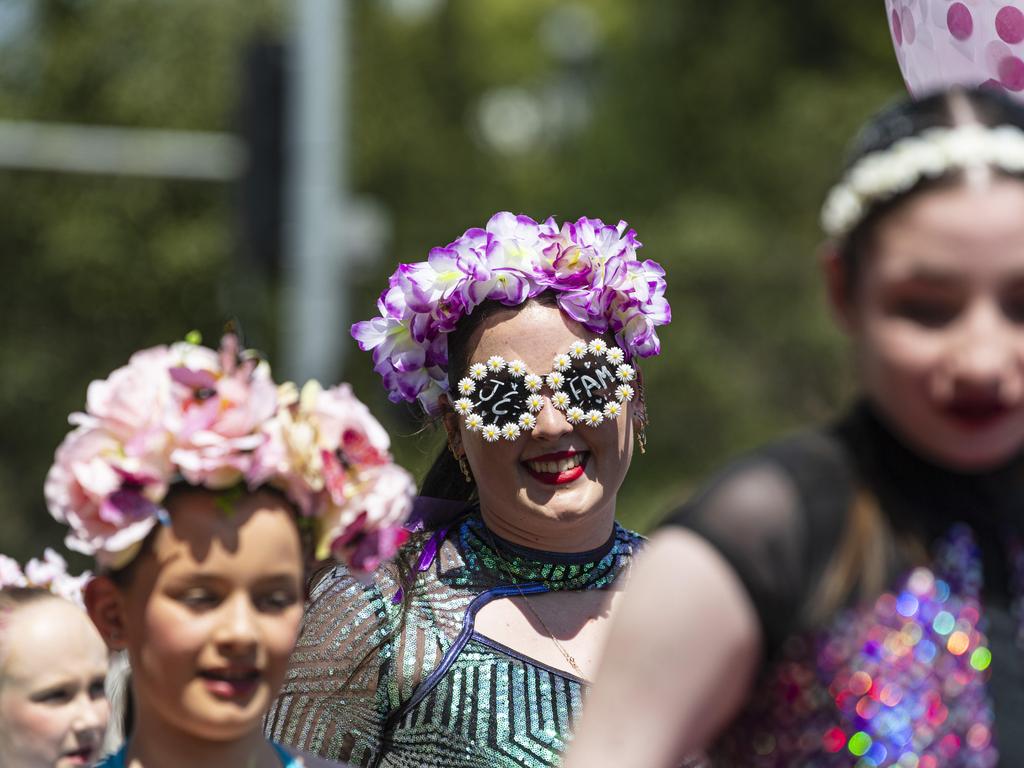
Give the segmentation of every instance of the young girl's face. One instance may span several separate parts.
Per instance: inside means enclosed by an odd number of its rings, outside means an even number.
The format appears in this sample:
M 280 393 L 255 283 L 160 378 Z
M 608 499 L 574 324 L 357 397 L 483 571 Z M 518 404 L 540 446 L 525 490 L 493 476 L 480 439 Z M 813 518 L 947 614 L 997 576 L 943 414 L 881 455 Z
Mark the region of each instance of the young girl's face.
M 889 422 L 903 438 L 927 456 L 953 468 L 968 471 L 994 467 L 1012 457 L 1024 444 L 1024 182 L 998 178 L 979 185 L 963 184 L 913 195 L 877 225 L 875 250 L 867 257 L 849 316 L 864 388 Z
M 15 609 L 5 621 L 0 640 L 0 765 L 11 768 L 67 768 L 90 765 L 99 758 L 109 715 L 104 683 L 108 662 L 107 648 L 81 609 L 59 598 L 44 598 Z
M 157 532 L 151 551 L 142 555 L 124 592 L 122 604 L 125 640 L 131 662 L 138 721 L 160 722 L 165 728 L 212 740 L 229 740 L 251 732 L 279 689 L 299 629 L 303 608 L 303 556 L 292 510 L 278 496 L 265 492 L 246 495 L 225 510 L 210 492 L 188 490 L 173 497 L 169 507 L 172 523 Z

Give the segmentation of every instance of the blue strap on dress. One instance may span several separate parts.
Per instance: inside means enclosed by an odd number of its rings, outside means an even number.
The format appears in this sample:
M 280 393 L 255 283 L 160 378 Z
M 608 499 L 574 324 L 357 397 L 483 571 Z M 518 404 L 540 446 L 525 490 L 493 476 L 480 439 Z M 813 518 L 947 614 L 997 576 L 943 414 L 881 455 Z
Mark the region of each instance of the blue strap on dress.
M 96 765 L 95 768 L 125 768 L 125 758 L 126 746 L 122 746 L 117 752 L 108 756 Z M 302 764 L 298 758 L 294 758 L 285 751 L 281 746 L 274 742 L 268 742 L 277 754 L 284 768 L 301 768 Z

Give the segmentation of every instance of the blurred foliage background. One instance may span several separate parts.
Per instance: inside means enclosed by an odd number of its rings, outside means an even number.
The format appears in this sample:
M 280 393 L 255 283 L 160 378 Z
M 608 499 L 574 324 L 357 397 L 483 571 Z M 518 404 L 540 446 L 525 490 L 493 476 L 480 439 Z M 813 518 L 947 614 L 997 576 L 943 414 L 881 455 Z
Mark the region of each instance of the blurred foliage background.
M 644 530 L 724 459 L 804 421 L 827 418 L 850 391 L 844 346 L 826 314 L 816 271 L 817 209 L 858 123 L 902 90 L 881 1 L 818 0 L 814 3 L 767 3 L 762 0 L 353 0 L 351 22 L 351 187 L 384 207 L 392 226 L 383 255 L 346 273 L 355 320 L 372 314 L 377 293 L 397 261 L 413 261 L 499 210 L 571 219 L 583 215 L 629 220 L 645 245 L 640 254 L 667 267 L 674 323 L 662 332 L 663 354 L 645 365 L 652 419 L 648 455 L 637 456 L 619 502 L 620 519 Z M 22 559 L 60 541 L 60 530 L 45 513 L 41 487 L 54 450 L 67 429 L 66 414 L 83 406 L 87 382 L 121 364 L 137 348 L 178 339 L 194 327 L 214 342 L 225 317 L 254 318 L 246 341 L 276 357 L 279 316 L 274 274 L 259 299 L 232 289 L 248 279 L 237 235 L 239 189 L 227 184 L 0 170 L 0 308 L 0 551 Z M 244 52 L 254 40 L 286 40 L 291 8 L 287 0 L 0 0 L 0 119 L 223 131 L 237 129 Z M 438 448 L 437 434 L 422 429 L 408 409 L 388 403 L 364 356 L 345 335 L 346 365 L 341 374 L 391 430 L 399 461 L 422 473 Z

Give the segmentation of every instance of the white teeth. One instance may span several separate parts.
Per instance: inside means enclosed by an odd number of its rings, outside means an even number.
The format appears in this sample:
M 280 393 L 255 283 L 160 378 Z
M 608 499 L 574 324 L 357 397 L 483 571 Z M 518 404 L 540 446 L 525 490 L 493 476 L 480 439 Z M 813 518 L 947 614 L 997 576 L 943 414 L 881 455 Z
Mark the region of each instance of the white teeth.
M 586 454 L 580 453 L 557 461 L 530 461 L 526 462 L 530 469 L 535 472 L 543 474 L 554 474 L 561 473 L 582 465 Z

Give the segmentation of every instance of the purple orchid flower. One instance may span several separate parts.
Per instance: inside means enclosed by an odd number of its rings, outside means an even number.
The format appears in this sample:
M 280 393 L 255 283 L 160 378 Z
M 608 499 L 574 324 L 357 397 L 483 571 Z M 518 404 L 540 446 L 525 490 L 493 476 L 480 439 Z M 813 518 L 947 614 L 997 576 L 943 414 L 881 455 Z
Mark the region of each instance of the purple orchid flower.
M 613 332 L 630 357 L 658 355 L 661 346 L 654 328 L 669 322 L 672 314 L 665 295 L 664 271 L 655 261 L 639 261 L 635 253 L 642 245 L 624 220 L 612 226 L 596 218 L 583 217 L 560 225 L 551 217 L 540 223 L 529 217 L 500 211 L 490 218 L 485 228 L 471 228 L 446 246 L 432 249 L 425 262 L 399 265 L 378 303 L 379 317 L 352 325 L 352 334 L 362 350 L 372 352 L 375 370 L 381 377 L 392 401 L 418 401 L 429 411 L 436 410 L 438 397 L 448 390 L 446 336 L 483 301 L 493 300 L 513 307 L 548 289 L 557 293 L 559 306 L 566 314 L 595 333 Z

